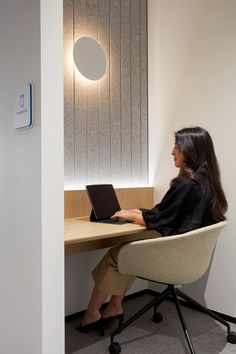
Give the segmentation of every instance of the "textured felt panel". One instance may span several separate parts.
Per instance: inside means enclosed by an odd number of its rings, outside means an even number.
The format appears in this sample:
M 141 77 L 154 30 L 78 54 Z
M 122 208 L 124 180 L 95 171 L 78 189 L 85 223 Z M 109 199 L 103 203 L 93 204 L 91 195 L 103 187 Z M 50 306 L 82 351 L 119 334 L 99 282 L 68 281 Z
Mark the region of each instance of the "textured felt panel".
M 64 0 L 64 7 L 65 92 L 65 185 L 70 186 L 76 185 L 82 187 L 86 184 L 110 182 L 117 185 L 143 185 L 147 183 L 148 174 L 147 85 L 147 0 Z M 73 63 L 72 53 L 73 49 L 73 43 L 82 36 L 89 36 L 96 39 L 104 49 L 107 61 L 107 69 L 103 78 L 98 81 L 85 80 L 81 77 Z

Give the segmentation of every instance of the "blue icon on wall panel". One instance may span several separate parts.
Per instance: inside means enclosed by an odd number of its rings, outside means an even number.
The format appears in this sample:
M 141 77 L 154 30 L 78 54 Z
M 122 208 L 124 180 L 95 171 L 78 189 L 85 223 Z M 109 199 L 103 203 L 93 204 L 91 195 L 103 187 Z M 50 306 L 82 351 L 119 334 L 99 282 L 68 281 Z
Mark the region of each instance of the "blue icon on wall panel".
M 20 108 L 23 108 L 24 106 L 24 94 L 21 94 L 20 97 Z

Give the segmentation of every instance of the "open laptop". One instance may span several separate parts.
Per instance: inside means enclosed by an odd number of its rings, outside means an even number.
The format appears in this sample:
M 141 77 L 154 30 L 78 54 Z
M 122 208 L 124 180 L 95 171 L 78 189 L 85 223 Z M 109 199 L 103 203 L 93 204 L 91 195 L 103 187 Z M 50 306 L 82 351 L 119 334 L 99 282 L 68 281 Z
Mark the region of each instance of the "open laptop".
M 97 184 L 95 185 L 87 185 L 86 188 L 87 192 L 92 208 L 90 217 L 90 221 L 94 221 L 99 222 L 121 224 L 129 222 L 124 219 L 111 219 L 111 216 L 117 211 L 121 209 L 114 189 L 112 184 Z

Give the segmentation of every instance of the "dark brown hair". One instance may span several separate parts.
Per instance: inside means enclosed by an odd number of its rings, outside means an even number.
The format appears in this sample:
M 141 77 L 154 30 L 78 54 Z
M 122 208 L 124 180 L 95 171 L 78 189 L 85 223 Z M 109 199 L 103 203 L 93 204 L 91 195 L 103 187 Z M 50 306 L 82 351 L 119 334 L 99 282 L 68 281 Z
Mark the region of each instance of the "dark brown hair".
M 216 221 L 221 221 L 225 219 L 224 213 L 226 213 L 228 205 L 220 180 L 220 173 L 217 159 L 215 153 L 213 143 L 209 133 L 204 129 L 200 127 L 195 127 L 191 128 L 185 128 L 180 130 L 175 133 L 175 145 L 184 157 L 185 163 L 181 169 L 177 178 L 172 181 L 172 185 L 180 176 L 185 176 L 190 179 L 199 180 L 198 170 L 205 169 L 212 189 L 211 211 L 213 219 Z

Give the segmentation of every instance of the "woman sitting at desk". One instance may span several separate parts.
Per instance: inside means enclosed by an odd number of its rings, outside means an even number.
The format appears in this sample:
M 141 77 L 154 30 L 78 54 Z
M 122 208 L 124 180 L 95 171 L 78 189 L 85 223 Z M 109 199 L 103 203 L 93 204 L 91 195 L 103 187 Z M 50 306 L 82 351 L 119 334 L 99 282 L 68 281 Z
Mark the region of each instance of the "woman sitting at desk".
M 180 234 L 221 221 L 225 219 L 224 215 L 227 210 L 227 202 L 221 185 L 218 165 L 211 137 L 207 131 L 199 127 L 181 129 L 175 133 L 175 145 L 172 152 L 175 166 L 180 169 L 177 177 L 172 180 L 170 184 L 170 188 L 160 203 L 150 210 L 144 209 L 121 210 L 115 213 L 113 217 L 121 217 L 137 224 L 144 225 L 150 230 L 155 230 L 162 236 L 167 236 Z M 86 313 L 82 322 L 77 328 L 81 332 L 86 333 L 91 329 L 97 329 L 106 326 L 115 319 L 119 320 L 120 324 L 123 320 L 123 314 L 122 301 L 125 294 L 135 280 L 134 276 L 120 274 L 117 268 L 117 257 L 121 246 L 110 249 L 94 270 L 93 275 L 95 285 Z M 100 308 L 109 294 L 112 295 L 110 300 L 102 315 Z

